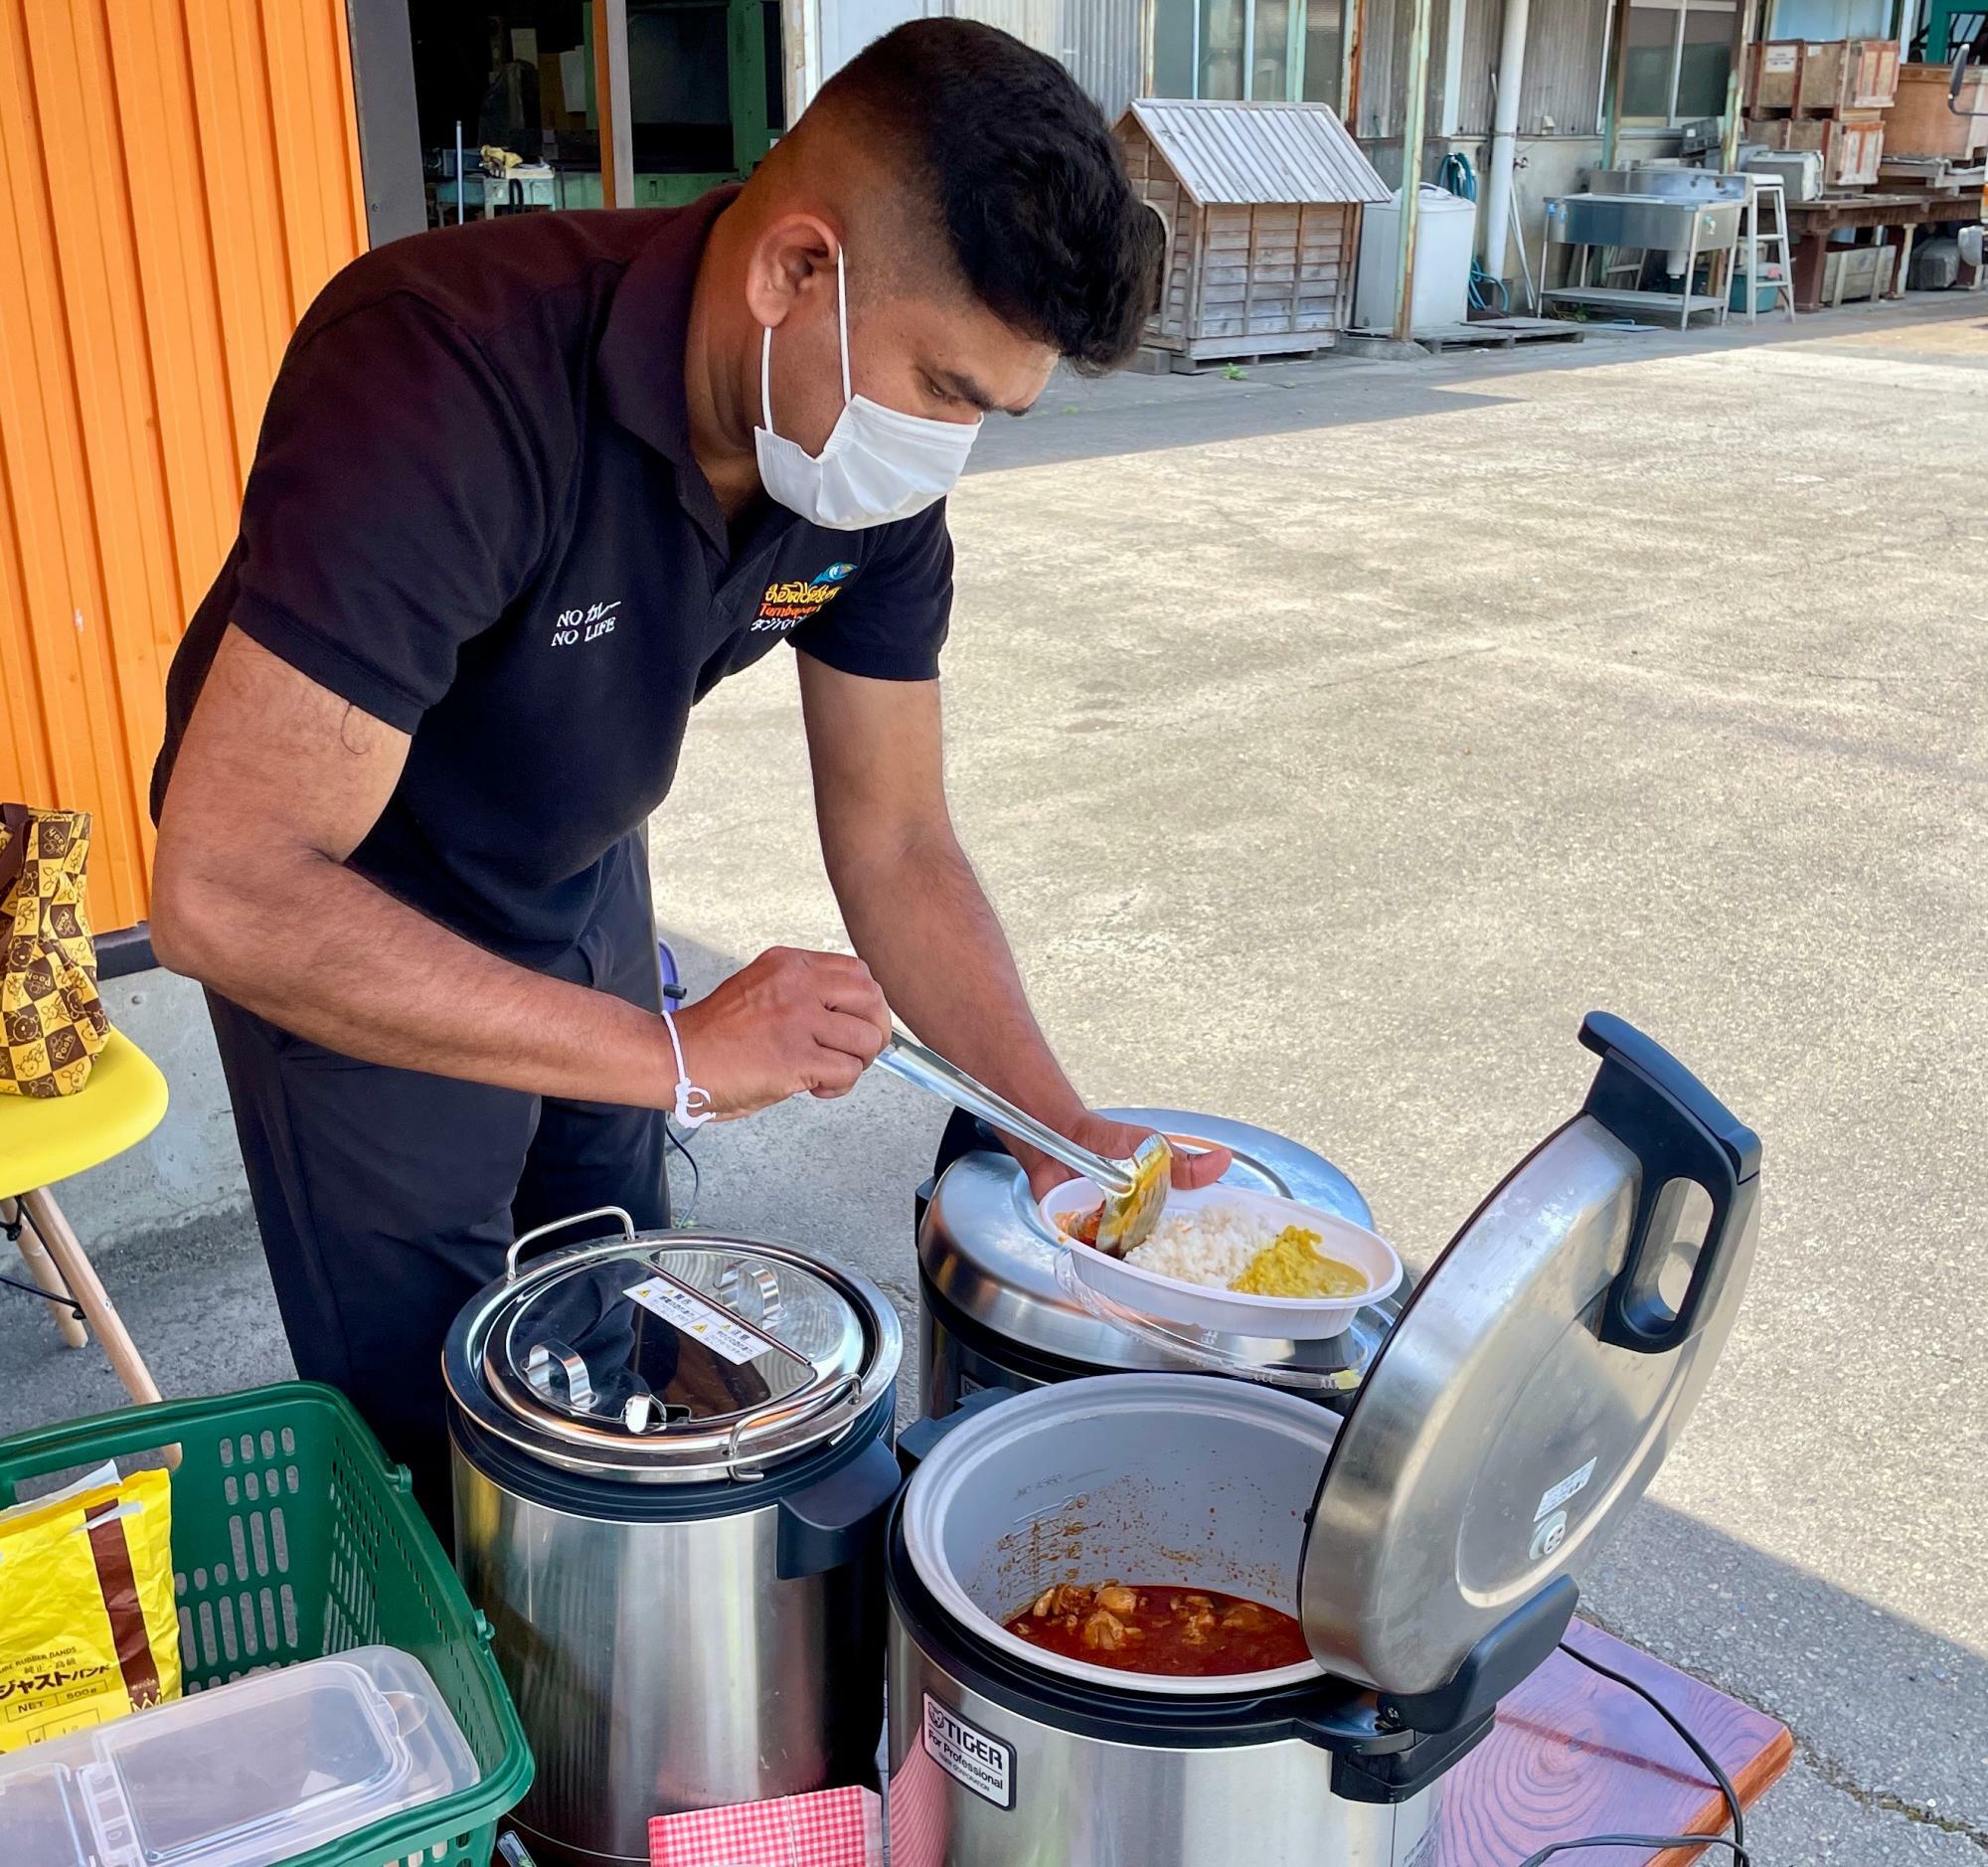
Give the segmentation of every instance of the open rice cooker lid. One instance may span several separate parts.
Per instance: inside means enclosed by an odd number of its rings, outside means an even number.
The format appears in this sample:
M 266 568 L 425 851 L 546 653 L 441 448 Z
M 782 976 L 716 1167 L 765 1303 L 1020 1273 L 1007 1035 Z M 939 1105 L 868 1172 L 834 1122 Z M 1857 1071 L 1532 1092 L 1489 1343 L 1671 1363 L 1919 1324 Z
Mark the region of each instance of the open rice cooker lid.
M 1477 1643 L 1562 1574 L 1592 1555 L 1640 1498 L 1693 1410 L 1730 1332 L 1754 1252 L 1760 1142 L 1665 1050 L 1619 1019 L 1597 1012 L 1583 1022 L 1580 1041 L 1603 1058 L 1581 1113 L 1540 1145 L 1495 1191 L 1422 1279 L 1378 1353 L 1330 1451 L 1308 1526 L 1298 1602 L 1309 1648 L 1327 1671 L 1402 1695 L 1435 1691 L 1451 1682 Z
M 1213 1365 L 1295 1386 L 1337 1387 L 1364 1368 L 1401 1305 L 1399 1296 L 1362 1310 L 1345 1336 L 1330 1342 L 1297 1344 L 1268 1338 L 1220 1337 L 1170 1342 L 1164 1325 L 1147 1324 L 1134 1333 L 1058 1279 L 1059 1242 L 1042 1217 L 1021 1166 L 988 1135 L 984 1144 L 942 1164 L 917 1238 L 921 1269 L 933 1287 L 954 1309 L 999 1337 L 1085 1368 L 1159 1371 Z M 1226 1146 L 1236 1155 L 1226 1184 L 1285 1197 L 1369 1227 L 1373 1219 L 1366 1201 L 1342 1171 L 1312 1149 L 1252 1123 L 1175 1109 L 1108 1106 L 1102 1114 L 1181 1138 Z
M 620 1221 L 622 1235 L 519 1267 L 514 1245 L 504 1277 L 486 1287 L 458 1317 L 444 1350 L 444 1374 L 454 1400 L 473 1423 L 536 1458 L 570 1470 L 639 1482 L 687 1482 L 750 1477 L 842 1436 L 892 1387 L 902 1349 L 901 1328 L 891 1304 L 867 1278 L 793 1247 L 699 1233 L 636 1233 L 627 1215 L 613 1209 L 585 1217 Z

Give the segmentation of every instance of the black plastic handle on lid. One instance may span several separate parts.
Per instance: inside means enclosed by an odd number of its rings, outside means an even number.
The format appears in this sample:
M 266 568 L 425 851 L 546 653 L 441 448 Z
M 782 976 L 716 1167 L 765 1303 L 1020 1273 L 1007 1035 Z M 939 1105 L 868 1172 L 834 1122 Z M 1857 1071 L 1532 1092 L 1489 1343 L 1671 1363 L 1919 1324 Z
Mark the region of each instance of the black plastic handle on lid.
M 935 1154 L 932 1176 L 934 1183 L 959 1159 L 970 1153 L 985 1151 L 1000 1153 L 1005 1151 L 1002 1141 L 986 1123 L 964 1110 L 954 1109 L 950 1113 Z
M 922 1235 L 926 1212 L 939 1180 L 956 1161 L 970 1153 L 983 1151 L 1004 1152 L 1003 1143 L 986 1124 L 964 1110 L 953 1109 L 945 1126 L 937 1150 L 931 1175 L 915 1190 L 913 1202 L 913 1235 Z
M 1627 1260 L 1610 1290 L 1599 1334 L 1604 1342 L 1646 1353 L 1669 1353 L 1691 1339 L 1716 1304 L 1737 1261 L 1757 1196 L 1761 1149 L 1758 1137 L 1662 1046 L 1612 1013 L 1592 1012 L 1583 1020 L 1578 1041 L 1602 1058 L 1583 1109 L 1636 1155 L 1642 1171 Z M 1653 1222 L 1666 1189 L 1677 1180 L 1697 1184 L 1708 1195 L 1713 1210 L 1684 1296 L 1673 1312 L 1655 1290 L 1653 1255 L 1668 1253 L 1674 1241 L 1653 1234 Z
M 960 1399 L 949 1413 L 939 1417 L 925 1416 L 903 1430 L 897 1437 L 896 1457 L 907 1478 L 948 1434 L 988 1408 L 1019 1397 L 1024 1390 L 1003 1385 L 976 1390 Z

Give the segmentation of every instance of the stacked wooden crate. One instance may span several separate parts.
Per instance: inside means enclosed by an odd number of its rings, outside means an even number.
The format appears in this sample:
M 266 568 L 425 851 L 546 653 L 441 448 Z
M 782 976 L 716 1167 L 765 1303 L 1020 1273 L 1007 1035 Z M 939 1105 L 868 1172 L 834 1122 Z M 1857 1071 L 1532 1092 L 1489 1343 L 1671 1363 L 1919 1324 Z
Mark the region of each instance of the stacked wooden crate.
M 1842 190 L 1875 184 L 1885 147 L 1885 110 L 1894 103 L 1899 87 L 1899 47 L 1894 41 L 1864 39 L 1823 42 L 1771 40 L 1754 45 L 1747 68 L 1746 139 L 1782 151 L 1820 151 L 1825 189 Z
M 1912 64 L 1903 67 L 1896 100 L 1886 114 L 1888 155 L 1905 158 L 1942 158 L 1963 167 L 1988 147 L 1988 67 L 1971 66 L 1962 82 L 1957 110 L 1949 107 L 1949 67 Z

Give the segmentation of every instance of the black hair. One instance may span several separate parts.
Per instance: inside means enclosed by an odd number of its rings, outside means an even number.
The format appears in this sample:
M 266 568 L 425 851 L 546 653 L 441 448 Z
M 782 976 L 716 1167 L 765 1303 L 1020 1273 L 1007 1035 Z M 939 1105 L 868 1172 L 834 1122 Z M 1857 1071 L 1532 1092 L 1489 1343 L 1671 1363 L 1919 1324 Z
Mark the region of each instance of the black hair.
M 866 129 L 915 163 L 929 205 L 943 224 L 957 268 L 975 297 L 1012 329 L 1050 346 L 1084 374 L 1104 374 L 1128 361 L 1157 302 L 1165 238 L 1156 215 L 1136 197 L 1103 114 L 1059 63 L 995 27 L 966 19 L 930 18 L 902 25 L 870 45 L 824 85 L 820 100 L 834 111 L 860 111 Z

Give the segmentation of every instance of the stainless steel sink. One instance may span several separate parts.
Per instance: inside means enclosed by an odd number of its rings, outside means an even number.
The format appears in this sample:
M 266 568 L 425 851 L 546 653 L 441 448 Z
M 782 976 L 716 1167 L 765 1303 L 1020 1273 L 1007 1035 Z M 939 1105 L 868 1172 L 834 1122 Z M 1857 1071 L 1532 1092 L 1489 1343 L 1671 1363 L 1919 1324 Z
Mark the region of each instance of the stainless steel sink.
M 1744 175 L 1724 175 L 1701 169 L 1645 166 L 1623 169 L 1591 171 L 1587 177 L 1588 191 L 1595 195 L 1649 195 L 1699 202 L 1745 201 L 1746 187 Z
M 1674 270 L 1683 269 L 1685 255 L 1731 250 L 1738 244 L 1744 186 L 1740 198 L 1699 201 L 1652 192 L 1574 195 L 1548 202 L 1548 237 L 1557 244 L 1657 250 L 1678 255 Z

